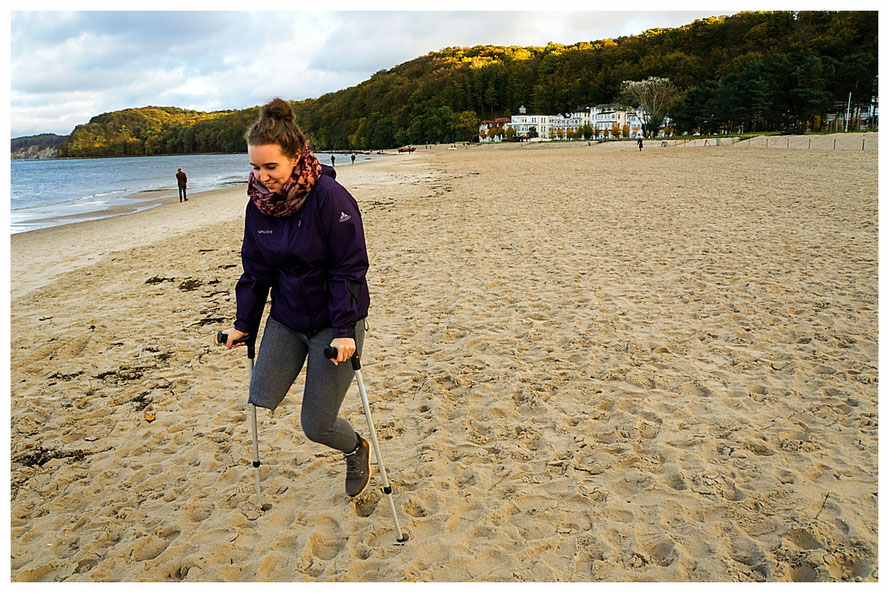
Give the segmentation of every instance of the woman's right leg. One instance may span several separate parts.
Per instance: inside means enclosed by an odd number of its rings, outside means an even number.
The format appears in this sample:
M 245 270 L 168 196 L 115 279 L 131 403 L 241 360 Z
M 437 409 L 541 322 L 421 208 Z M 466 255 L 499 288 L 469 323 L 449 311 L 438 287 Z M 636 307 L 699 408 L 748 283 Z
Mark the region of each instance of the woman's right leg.
M 279 405 L 296 379 L 304 364 L 308 351 L 307 346 L 297 333 L 269 317 L 266 323 L 261 344 L 257 356 L 250 384 L 249 403 L 273 410 Z
M 310 337 L 308 346 L 309 352 L 301 415 L 301 424 L 304 432 L 309 439 L 349 454 L 356 448 L 357 434 L 349 422 L 339 415 L 344 398 L 354 379 L 354 372 L 349 361 L 335 365 L 323 355 L 323 351 L 333 340 L 333 328 L 327 328 Z M 355 336 L 357 351 L 360 356 L 363 346 L 364 330 L 363 320 L 356 325 Z

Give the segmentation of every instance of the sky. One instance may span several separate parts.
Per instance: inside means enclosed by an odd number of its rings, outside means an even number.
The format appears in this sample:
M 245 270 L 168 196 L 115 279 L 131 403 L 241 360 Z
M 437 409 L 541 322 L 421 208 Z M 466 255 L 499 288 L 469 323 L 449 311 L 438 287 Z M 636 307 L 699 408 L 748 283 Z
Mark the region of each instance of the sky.
M 504 3 L 485 3 L 495 10 L 471 10 L 479 2 L 448 1 L 449 12 L 400 10 L 398 2 L 374 2 L 375 11 L 354 11 L 360 3 L 342 0 L 318 5 L 336 7 L 337 12 L 215 11 L 189 10 L 188 2 L 151 4 L 164 9 L 147 12 L 106 10 L 99 4 L 68 2 L 59 6 L 77 8 L 73 11 L 62 11 L 51 3 L 17 3 L 9 13 L 10 137 L 18 137 L 47 132 L 65 135 L 97 114 L 133 107 L 170 106 L 206 111 L 245 108 L 261 104 L 276 96 L 291 100 L 311 98 L 359 84 L 375 73 L 448 46 L 498 45 L 544 46 L 549 42 L 565 44 L 634 35 L 654 27 L 677 27 L 701 18 L 735 12 L 730 10 L 638 11 L 634 12 L 531 10 L 523 7 L 541 7 L 541 2 L 510 2 L 508 11 L 496 7 Z M 249 4 L 217 2 L 212 6 L 242 9 Z

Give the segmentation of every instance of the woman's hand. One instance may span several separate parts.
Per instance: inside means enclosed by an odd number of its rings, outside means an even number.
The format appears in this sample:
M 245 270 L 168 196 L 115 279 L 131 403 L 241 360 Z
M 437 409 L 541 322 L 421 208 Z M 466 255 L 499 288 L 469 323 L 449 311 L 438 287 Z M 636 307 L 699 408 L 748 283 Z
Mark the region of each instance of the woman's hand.
M 230 349 L 237 346 L 244 346 L 245 342 L 235 344 L 237 341 L 249 335 L 249 334 L 241 331 L 234 328 L 231 328 L 221 333 L 227 335 L 227 340 L 225 346 Z
M 356 350 L 355 340 L 352 338 L 336 338 L 331 341 L 330 346 L 337 349 L 337 357 L 329 359 L 337 365 L 341 362 L 344 362 L 350 359 L 354 354 Z

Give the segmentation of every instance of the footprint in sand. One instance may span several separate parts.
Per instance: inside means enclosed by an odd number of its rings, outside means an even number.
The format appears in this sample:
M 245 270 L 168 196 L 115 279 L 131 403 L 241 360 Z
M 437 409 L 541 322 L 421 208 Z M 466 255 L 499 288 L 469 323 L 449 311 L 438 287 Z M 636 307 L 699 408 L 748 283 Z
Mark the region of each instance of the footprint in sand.
M 366 492 L 355 501 L 354 508 L 356 515 L 360 517 L 370 517 L 374 512 L 381 496 L 370 494 Z
M 87 558 L 79 561 L 76 567 L 74 572 L 77 574 L 82 574 L 88 572 L 97 566 L 100 561 L 96 558 Z
M 179 536 L 179 531 L 169 528 L 165 530 L 159 529 L 155 534 L 151 534 L 140 539 L 133 548 L 131 553 L 132 559 L 138 562 L 142 562 L 156 558 L 166 550 L 172 540 Z
M 869 578 L 876 579 L 876 571 L 872 553 L 866 546 L 856 547 L 851 550 L 842 552 L 838 551 L 825 557 L 830 575 L 835 579 L 847 581 Z
M 438 510 L 438 505 L 434 496 L 428 493 L 421 493 L 413 497 L 402 505 L 403 512 L 408 515 L 415 518 L 420 518 L 434 515 Z
M 688 489 L 686 483 L 678 466 L 672 463 L 668 463 L 663 466 L 662 471 L 662 479 L 672 490 L 681 491 Z
M 210 503 L 197 503 L 188 506 L 183 513 L 184 518 L 188 521 L 196 523 L 199 523 L 207 519 L 212 516 L 214 509 L 214 505 Z
M 342 536 L 340 525 L 330 517 L 319 520 L 316 524 L 316 530 L 309 537 L 307 549 L 307 553 L 313 557 L 321 560 L 328 561 L 336 557 L 344 548 L 345 542 Z
M 677 557 L 674 542 L 662 534 L 650 534 L 639 538 L 646 561 L 664 567 L 668 566 L 673 563 Z
M 697 381 L 692 381 L 694 382 L 686 383 L 680 386 L 681 391 L 685 394 L 697 397 L 706 398 L 712 396 L 713 392 L 712 390 L 702 385 Z
M 737 535 L 730 538 L 728 548 L 728 553 L 731 558 L 736 561 L 766 575 L 765 560 L 765 555 L 759 545 L 753 540 L 740 535 Z
M 747 387 L 748 394 L 753 400 L 757 402 L 761 402 L 767 399 L 768 391 L 767 387 L 762 385 L 751 385 Z
M 791 542 L 797 549 L 806 550 L 821 549 L 823 545 L 809 530 L 800 528 L 795 528 L 789 530 L 785 536 L 785 540 Z
M 62 559 L 69 558 L 79 551 L 79 537 L 62 537 L 55 542 L 51 548 L 56 557 Z

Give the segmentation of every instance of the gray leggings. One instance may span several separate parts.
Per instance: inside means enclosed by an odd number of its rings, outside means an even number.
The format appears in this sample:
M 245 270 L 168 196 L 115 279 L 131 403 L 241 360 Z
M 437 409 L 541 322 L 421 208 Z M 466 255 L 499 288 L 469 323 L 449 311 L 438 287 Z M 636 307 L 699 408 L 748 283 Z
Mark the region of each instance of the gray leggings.
M 310 337 L 289 328 L 269 317 L 266 324 L 250 384 L 249 402 L 257 406 L 274 410 L 284 398 L 308 359 L 301 415 L 301 423 L 304 434 L 311 440 L 345 452 L 352 452 L 357 444 L 356 432 L 346 420 L 338 416 L 341 405 L 353 379 L 354 372 L 349 361 L 335 366 L 322 352 L 333 340 L 333 328 L 327 328 Z M 361 355 L 365 327 L 363 319 L 355 325 L 356 352 Z

